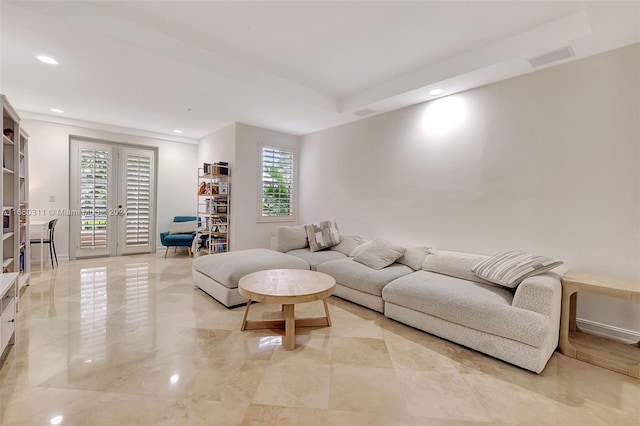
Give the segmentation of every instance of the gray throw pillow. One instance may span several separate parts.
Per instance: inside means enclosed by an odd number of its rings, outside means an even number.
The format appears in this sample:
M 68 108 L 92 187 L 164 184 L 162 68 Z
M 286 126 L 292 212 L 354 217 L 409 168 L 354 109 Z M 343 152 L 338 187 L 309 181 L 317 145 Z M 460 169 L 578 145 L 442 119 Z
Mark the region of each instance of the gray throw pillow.
M 533 255 L 522 251 L 514 250 L 499 253 L 473 266 L 472 270 L 477 276 L 499 285 L 510 288 L 514 288 L 520 284 L 523 280 L 531 276 L 538 275 L 550 270 L 564 263 L 548 257 Z
M 332 250 L 340 252 L 346 256 L 350 256 L 351 252 L 357 247 L 363 243 L 364 243 L 364 239 L 362 237 L 355 235 L 350 235 L 340 234 L 340 243 L 337 245 L 330 248 Z
M 406 250 L 403 256 L 398 259 L 397 262 L 408 266 L 415 271 L 422 269 L 422 266 L 429 252 L 430 247 L 421 245 L 410 244 L 406 246 Z
M 340 242 L 340 236 L 336 222 L 332 218 L 332 220 L 318 222 L 308 225 L 304 225 L 309 243 L 310 251 L 314 252 L 329 248 L 338 245 Z
M 471 269 L 480 262 L 486 260 L 489 256 L 459 252 L 447 251 L 434 249 L 430 249 L 429 254 L 425 259 L 421 269 L 426 271 L 433 272 L 450 276 L 470 281 L 488 284 L 492 283 L 477 276 Z
M 405 248 L 394 244 L 388 241 L 381 239 L 376 239 L 361 250 L 357 252 L 353 259 L 358 262 L 377 270 L 382 269 L 392 264 L 405 253 Z
M 277 228 L 276 235 L 276 251 L 285 252 L 296 249 L 306 248 L 308 245 L 308 240 L 304 225 L 300 225 L 296 226 L 281 226 Z
M 367 241 L 365 241 L 361 244 L 357 246 L 352 250 L 348 256 L 350 257 L 354 257 L 364 250 L 365 250 L 374 242 L 371 240 Z

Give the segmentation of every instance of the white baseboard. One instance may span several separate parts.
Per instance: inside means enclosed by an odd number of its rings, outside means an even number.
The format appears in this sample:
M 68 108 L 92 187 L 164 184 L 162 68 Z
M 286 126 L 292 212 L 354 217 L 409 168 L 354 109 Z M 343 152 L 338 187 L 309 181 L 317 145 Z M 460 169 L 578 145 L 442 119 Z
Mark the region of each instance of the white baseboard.
M 608 338 L 629 344 L 637 343 L 640 339 L 640 332 L 617 327 L 592 321 L 584 319 L 576 318 L 576 324 L 581 330 L 594 335 Z

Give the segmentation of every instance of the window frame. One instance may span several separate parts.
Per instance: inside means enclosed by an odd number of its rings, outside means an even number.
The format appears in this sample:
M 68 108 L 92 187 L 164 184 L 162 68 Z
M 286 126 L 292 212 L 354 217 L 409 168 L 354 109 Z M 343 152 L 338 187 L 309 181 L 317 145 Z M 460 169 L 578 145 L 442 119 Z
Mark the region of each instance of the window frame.
M 259 162 L 258 181 L 258 192 L 257 196 L 258 200 L 257 219 L 257 223 L 296 222 L 298 209 L 297 201 L 298 173 L 298 153 L 295 147 L 283 145 L 277 145 L 269 143 L 258 143 L 258 158 Z M 288 216 L 262 216 L 263 193 L 264 189 L 263 172 L 264 166 L 263 151 L 265 148 L 275 150 L 291 152 L 293 160 L 290 205 L 293 213 Z

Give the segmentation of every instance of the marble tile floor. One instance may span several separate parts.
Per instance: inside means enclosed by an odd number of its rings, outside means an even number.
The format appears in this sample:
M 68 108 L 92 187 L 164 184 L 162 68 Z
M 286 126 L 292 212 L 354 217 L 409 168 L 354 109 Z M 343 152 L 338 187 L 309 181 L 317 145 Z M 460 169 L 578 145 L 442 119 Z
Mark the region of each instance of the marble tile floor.
M 58 269 L 33 273 L 30 285 L 20 298 L 16 342 L 0 365 L 0 425 L 465 425 L 469 424 L 542 425 L 640 425 L 640 381 L 556 353 L 540 376 L 411 328 L 355 304 L 331 296 L 329 302 L 334 326 L 300 330 L 295 351 L 283 351 L 281 331 L 239 331 L 244 308 L 227 309 L 193 286 L 190 273 L 191 259 L 179 254 L 163 260 L 161 254 L 62 262 Z M 281 315 L 279 305 L 253 305 L 251 317 L 275 318 Z M 321 302 L 296 306 L 299 315 L 322 315 Z

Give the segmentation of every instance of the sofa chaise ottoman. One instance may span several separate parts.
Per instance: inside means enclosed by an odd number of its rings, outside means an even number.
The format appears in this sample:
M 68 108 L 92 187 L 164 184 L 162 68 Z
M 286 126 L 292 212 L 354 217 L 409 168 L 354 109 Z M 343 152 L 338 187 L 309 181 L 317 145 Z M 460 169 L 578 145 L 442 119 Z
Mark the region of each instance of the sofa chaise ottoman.
M 238 281 L 245 275 L 262 270 L 277 269 L 296 269 L 309 270 L 309 263 L 297 257 L 271 250 L 260 248 L 207 255 L 196 258 L 192 264 L 192 274 L 195 285 L 225 306 L 230 307 L 244 304 L 248 301 L 238 292 Z

